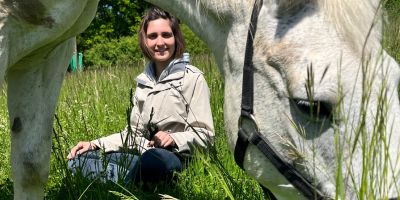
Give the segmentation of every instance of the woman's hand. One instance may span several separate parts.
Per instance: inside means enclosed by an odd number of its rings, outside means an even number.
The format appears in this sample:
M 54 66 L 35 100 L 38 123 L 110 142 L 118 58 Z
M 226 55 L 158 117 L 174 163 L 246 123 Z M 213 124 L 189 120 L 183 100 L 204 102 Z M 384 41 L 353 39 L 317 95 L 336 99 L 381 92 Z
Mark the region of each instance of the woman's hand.
M 148 144 L 149 147 L 151 147 L 166 148 L 170 146 L 174 146 L 175 144 L 174 140 L 173 139 L 169 134 L 169 133 L 163 131 L 159 131 L 154 135 L 152 139 Z
M 98 147 L 94 144 L 90 142 L 86 141 L 80 141 L 77 145 L 73 147 L 67 157 L 68 159 L 72 159 L 78 154 L 82 154 L 88 151 L 97 149 Z

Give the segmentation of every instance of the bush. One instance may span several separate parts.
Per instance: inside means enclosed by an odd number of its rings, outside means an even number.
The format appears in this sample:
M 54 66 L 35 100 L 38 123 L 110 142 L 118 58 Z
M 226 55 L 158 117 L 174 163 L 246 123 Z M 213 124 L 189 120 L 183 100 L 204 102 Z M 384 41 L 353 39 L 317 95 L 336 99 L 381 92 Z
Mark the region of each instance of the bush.
M 210 54 L 210 51 L 205 43 L 191 31 L 189 27 L 183 24 L 181 27 L 185 39 L 186 45 L 186 52 L 188 52 L 192 55 L 206 55 Z
M 85 52 L 84 53 L 84 65 L 89 68 L 98 67 L 108 67 L 118 65 L 123 65 L 141 62 L 145 59 L 139 47 L 137 35 L 129 37 L 122 37 L 118 39 L 114 39 L 97 44 L 93 45 L 93 47 Z M 182 25 L 182 31 L 184 35 L 186 42 L 186 51 L 193 55 L 205 54 L 209 54 L 209 50 L 205 44 L 205 43 L 200 40 L 186 25 Z
M 127 64 L 136 63 L 144 59 L 139 46 L 136 38 L 130 37 L 123 37 L 118 39 L 113 39 L 107 42 L 101 43 L 95 45 L 84 53 L 84 63 L 86 67 L 108 67 L 118 65 L 122 65 Z

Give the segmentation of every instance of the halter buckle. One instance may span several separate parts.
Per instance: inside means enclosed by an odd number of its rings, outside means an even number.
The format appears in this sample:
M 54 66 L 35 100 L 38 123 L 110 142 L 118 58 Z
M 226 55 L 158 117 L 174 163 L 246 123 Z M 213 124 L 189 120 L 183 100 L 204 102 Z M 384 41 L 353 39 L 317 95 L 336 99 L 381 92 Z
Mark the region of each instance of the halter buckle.
M 250 133 L 259 132 L 258 124 L 254 116 L 254 115 L 249 112 L 242 110 L 241 114 L 238 121 L 238 128 L 241 129 L 246 130 L 247 133 Z

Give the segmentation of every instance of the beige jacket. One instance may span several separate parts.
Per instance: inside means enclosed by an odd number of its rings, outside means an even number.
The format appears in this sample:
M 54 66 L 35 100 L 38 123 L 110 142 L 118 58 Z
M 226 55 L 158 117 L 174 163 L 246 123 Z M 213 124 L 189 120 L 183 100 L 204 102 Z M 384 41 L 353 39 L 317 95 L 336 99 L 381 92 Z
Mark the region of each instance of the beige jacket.
M 134 104 L 130 119 L 131 126 L 133 134 L 128 134 L 128 125 L 123 132 L 114 134 L 92 141 L 97 146 L 103 148 L 107 152 L 120 150 L 124 145 L 125 141 L 128 148 L 138 150 L 142 153 L 149 148 L 147 145 L 149 137 L 149 132 L 146 127 L 150 120 L 151 111 L 153 108 L 153 114 L 151 122 L 157 124 L 158 129 L 161 131 L 169 132 L 176 145 L 171 151 L 178 152 L 182 155 L 190 155 L 193 151 L 193 147 L 201 147 L 205 148 L 213 142 L 214 134 L 214 130 L 210 105 L 210 94 L 209 89 L 201 71 L 195 67 L 184 63 L 179 60 L 174 60 L 166 68 L 160 76 L 158 81 L 155 80 L 152 64 L 148 64 L 144 72 L 136 78 L 137 86 L 133 100 Z

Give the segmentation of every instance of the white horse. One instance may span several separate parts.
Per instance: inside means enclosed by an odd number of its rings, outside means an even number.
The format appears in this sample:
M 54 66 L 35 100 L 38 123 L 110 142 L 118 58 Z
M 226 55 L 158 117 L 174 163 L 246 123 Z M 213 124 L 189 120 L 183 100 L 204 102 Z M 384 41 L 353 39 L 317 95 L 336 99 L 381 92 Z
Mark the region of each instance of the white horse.
M 400 187 L 399 178 L 400 111 L 397 88 L 400 75 L 399 66 L 381 47 L 382 19 L 379 0 L 264 0 L 257 18 L 257 29 L 254 38 L 252 61 L 255 69 L 254 78 L 254 115 L 261 133 L 272 145 L 284 162 L 290 164 L 309 183 L 324 197 L 344 199 L 371 198 L 390 198 L 399 196 Z M 214 53 L 217 63 L 225 79 L 225 106 L 224 110 L 225 124 L 230 146 L 234 149 L 237 141 L 238 121 L 241 111 L 242 86 L 241 82 L 243 69 L 246 41 L 254 0 L 146 0 L 172 13 L 189 25 L 194 32 L 203 39 Z M 306 195 L 289 181 L 261 152 L 256 146 L 250 144 L 246 151 L 243 165 L 246 172 L 274 194 L 277 199 L 305 199 Z
M 97 7 L 98 0 L 70 0 L 66 1 L 44 0 L 0 0 L 0 82 L 6 79 L 8 87 L 8 106 L 11 131 L 11 149 L 12 171 L 14 183 L 14 199 L 22 200 L 27 199 L 43 199 L 44 193 L 43 189 L 47 181 L 50 157 L 52 125 L 56 104 L 68 61 L 72 57 L 73 41 L 72 37 L 83 31 L 94 17 Z

